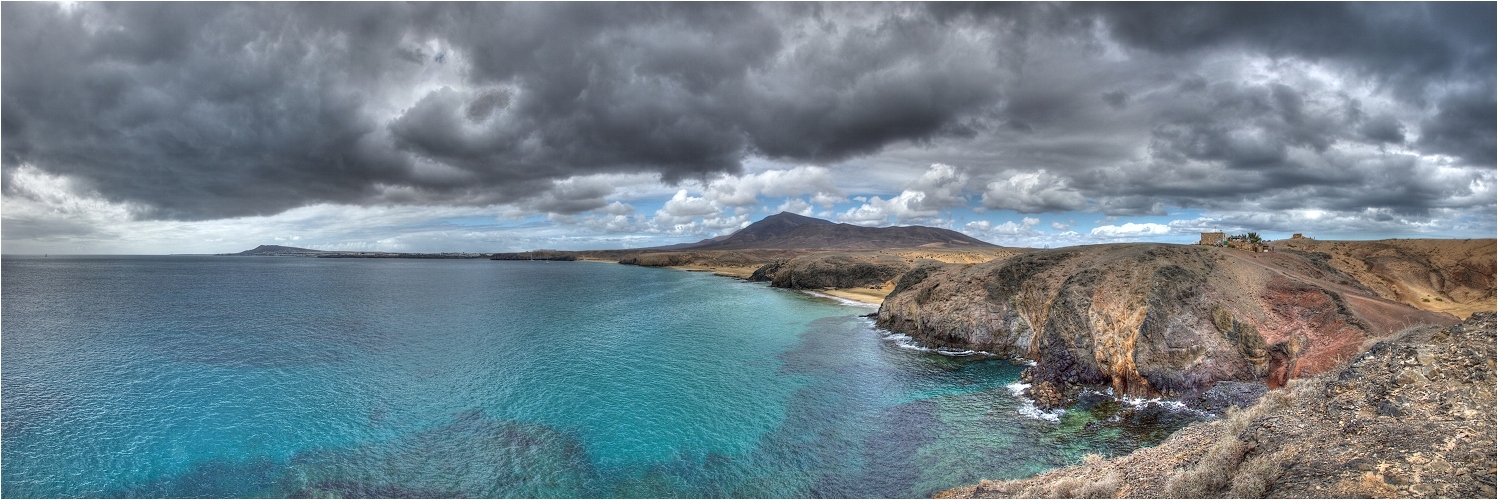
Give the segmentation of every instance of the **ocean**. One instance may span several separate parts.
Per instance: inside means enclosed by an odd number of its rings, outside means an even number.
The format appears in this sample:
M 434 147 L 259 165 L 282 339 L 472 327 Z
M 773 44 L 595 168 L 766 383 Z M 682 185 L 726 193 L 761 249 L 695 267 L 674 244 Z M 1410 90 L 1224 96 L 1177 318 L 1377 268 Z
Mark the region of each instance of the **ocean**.
M 990 356 L 932 352 L 873 326 L 869 307 L 707 274 L 589 262 L 169 256 L 151 257 L 5 257 L 0 278 L 0 495 L 10 497 L 920 497 L 985 478 L 1006 480 L 1077 462 L 1086 453 L 1114 456 L 1158 442 L 1197 416 L 1165 406 L 1092 398 L 1064 413 L 1041 414 L 1015 394 L 1022 364 Z

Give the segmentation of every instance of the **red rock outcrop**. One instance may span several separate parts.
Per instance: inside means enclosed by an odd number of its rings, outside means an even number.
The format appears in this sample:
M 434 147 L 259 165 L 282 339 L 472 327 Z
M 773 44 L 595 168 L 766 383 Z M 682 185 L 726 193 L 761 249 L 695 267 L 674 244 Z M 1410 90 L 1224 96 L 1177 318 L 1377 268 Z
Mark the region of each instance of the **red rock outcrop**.
M 1358 352 L 1364 343 L 1415 324 L 1448 325 L 1459 321 L 1454 315 L 1422 310 L 1378 296 L 1349 275 L 1299 253 L 1254 253 L 1231 249 L 1165 244 L 1114 244 L 1036 251 L 982 264 L 922 264 L 904 275 L 879 310 L 879 325 L 935 345 L 988 351 L 1037 361 L 1028 374 L 1037 385 L 1045 381 L 1071 392 L 1083 386 L 1107 386 L 1124 395 L 1194 397 L 1220 381 L 1263 381 L 1277 387 L 1292 378 L 1313 375 L 1334 367 Z

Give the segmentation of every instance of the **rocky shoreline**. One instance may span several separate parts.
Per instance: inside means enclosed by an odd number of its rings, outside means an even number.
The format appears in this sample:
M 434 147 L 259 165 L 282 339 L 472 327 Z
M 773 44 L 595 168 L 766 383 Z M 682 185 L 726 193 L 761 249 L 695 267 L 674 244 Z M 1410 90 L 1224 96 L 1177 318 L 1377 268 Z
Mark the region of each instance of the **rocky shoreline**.
M 1495 345 L 1495 314 L 1475 313 L 1462 323 L 1446 328 L 1410 328 L 1374 345 L 1345 365 L 1318 376 L 1296 380 L 1265 395 L 1260 402 L 1244 410 L 1228 410 L 1222 419 L 1187 426 L 1162 444 L 1117 458 L 1085 457 L 1082 463 L 1018 481 L 986 481 L 937 494 L 937 498 L 1041 498 L 1070 497 L 1109 498 L 1313 497 L 1443 497 L 1494 498 L 1498 469 L 1495 465 Z
M 1045 409 L 1066 406 L 1081 390 L 1110 388 L 1119 395 L 1148 398 L 1163 397 L 1190 401 L 1202 398 L 1220 382 L 1261 383 L 1273 389 L 1291 380 L 1321 373 L 1354 356 L 1367 344 L 1411 325 L 1451 325 L 1458 318 L 1379 297 L 1348 276 L 1294 253 L 1256 253 L 1212 247 L 1158 244 L 1117 244 L 1034 251 L 981 264 L 965 265 L 922 263 L 903 275 L 879 311 L 878 325 L 934 346 L 979 350 L 1036 361 L 1024 374 L 1030 396 Z

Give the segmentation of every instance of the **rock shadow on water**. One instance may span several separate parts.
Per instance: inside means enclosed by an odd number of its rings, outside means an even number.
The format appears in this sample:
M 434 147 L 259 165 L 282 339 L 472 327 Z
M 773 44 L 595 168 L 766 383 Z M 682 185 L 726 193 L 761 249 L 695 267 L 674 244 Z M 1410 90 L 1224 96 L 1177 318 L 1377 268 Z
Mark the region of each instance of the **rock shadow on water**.
M 375 443 L 351 449 L 308 453 L 294 457 L 292 465 L 298 483 L 287 496 L 379 498 L 400 497 L 479 497 L 484 498 L 507 497 L 547 498 L 596 496 L 599 480 L 580 439 L 543 424 L 490 419 L 480 410 L 471 410 L 456 417 L 453 423 L 418 433 L 387 443 Z
M 1142 447 L 1152 446 L 1168 438 L 1172 433 L 1193 423 L 1211 419 L 1211 415 L 1176 402 L 1153 400 L 1146 401 L 1117 398 L 1109 392 L 1085 391 L 1079 395 L 1075 404 L 1067 409 L 1054 429 L 1042 436 L 1042 442 L 1068 452 L 1061 454 L 1063 460 L 1053 466 L 1069 465 L 1085 453 L 1094 453 L 1104 456 L 1118 456 Z
M 282 492 L 287 471 L 285 463 L 279 463 L 266 456 L 260 456 L 238 461 L 219 458 L 194 463 L 187 471 L 177 475 L 155 479 L 141 484 L 124 486 L 101 494 L 102 498 L 247 498 L 284 496 Z
M 287 463 L 262 456 L 241 460 L 214 459 L 196 464 L 184 473 L 106 492 L 100 497 L 117 498 L 239 498 L 264 497 L 315 498 L 486 498 L 507 497 L 550 498 L 599 496 L 598 479 L 579 439 L 542 424 L 489 419 L 478 409 L 459 414 L 452 423 L 388 442 L 367 444 L 351 448 L 308 451 L 294 455 Z
M 918 456 L 923 448 L 935 441 L 930 424 L 935 418 L 936 403 L 929 400 L 920 400 L 879 410 L 874 420 L 878 423 L 875 429 L 861 440 L 861 466 L 856 474 L 846 476 L 833 474 L 822 475 L 812 487 L 811 496 L 821 498 L 910 498 L 926 496 L 936 491 L 927 492 L 915 491 L 922 478 Z
M 738 498 L 759 496 L 741 489 L 749 470 L 746 462 L 722 453 L 711 452 L 698 456 L 678 451 L 668 460 L 652 463 L 639 470 L 621 472 L 623 477 L 611 478 L 612 485 L 605 496 L 615 498 Z

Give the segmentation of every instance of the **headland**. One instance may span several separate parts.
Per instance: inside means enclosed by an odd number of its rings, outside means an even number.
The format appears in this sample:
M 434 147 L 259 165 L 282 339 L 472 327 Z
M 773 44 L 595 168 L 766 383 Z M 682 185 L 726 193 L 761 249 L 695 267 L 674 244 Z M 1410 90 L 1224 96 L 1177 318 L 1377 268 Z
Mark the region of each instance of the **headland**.
M 1105 244 L 1054 249 L 1011 248 L 989 244 L 949 230 L 924 227 L 866 228 L 781 212 L 724 237 L 668 247 L 571 252 L 545 251 L 483 255 L 498 260 L 586 260 L 704 272 L 878 305 L 877 325 L 935 348 L 984 351 L 1033 363 L 1022 375 L 1027 395 L 1042 409 L 1067 408 L 1085 391 L 1108 391 L 1117 396 L 1173 399 L 1226 418 L 1185 428 L 1160 446 L 1110 460 L 1100 458 L 1023 481 L 989 482 L 945 492 L 950 496 L 1479 496 L 1492 497 L 1494 479 L 1494 331 L 1496 246 L 1494 239 L 1338 241 L 1297 238 L 1250 245 Z M 284 255 L 292 251 L 261 247 L 249 255 Z

